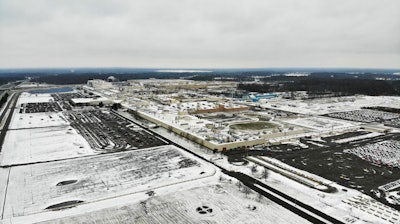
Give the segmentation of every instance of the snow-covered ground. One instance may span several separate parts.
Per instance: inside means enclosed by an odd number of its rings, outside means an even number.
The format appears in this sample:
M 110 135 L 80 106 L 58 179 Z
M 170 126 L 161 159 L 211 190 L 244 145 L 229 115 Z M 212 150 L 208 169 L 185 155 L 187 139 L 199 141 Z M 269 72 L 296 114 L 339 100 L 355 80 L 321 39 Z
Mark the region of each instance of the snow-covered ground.
M 59 211 L 49 211 L 44 213 L 12 218 L 3 220 L 3 224 L 9 223 L 20 224 L 37 222 L 50 223 L 151 223 L 178 223 L 182 224 L 191 223 L 208 223 L 212 224 L 223 223 L 256 223 L 309 223 L 308 221 L 294 214 L 271 201 L 252 192 L 247 196 L 243 193 L 243 189 L 239 190 L 234 179 L 229 180 L 227 176 L 219 174 L 224 176 L 224 180 L 219 180 L 219 176 L 213 176 L 188 182 L 183 182 L 176 185 L 158 188 L 154 190 L 154 196 L 150 196 L 144 192 L 135 193 L 122 196 L 80 205 L 76 207 Z M 197 211 L 199 207 L 207 213 L 201 214 Z M 255 210 L 249 209 L 249 205 L 256 208 Z M 206 206 L 213 211 L 207 209 L 202 206 Z
M 148 149 L 98 155 L 90 155 L 90 148 L 74 148 L 70 145 L 61 146 L 61 136 L 68 136 L 67 132 L 73 132 L 67 124 L 45 125 L 54 121 L 40 118 L 44 126 L 40 126 L 41 122 L 25 122 L 29 117 L 22 117 L 23 122 L 16 116 L 11 124 L 23 129 L 10 130 L 5 143 L 9 145 L 7 150 L 3 149 L 0 162 L 5 159 L 11 163 L 49 161 L 58 158 L 62 160 L 0 169 L 0 209 L 4 215 L 1 224 L 42 222 L 53 223 L 84 223 L 88 222 L 103 223 L 285 223 L 309 223 L 287 210 L 253 192 L 248 195 L 238 188 L 235 180 L 219 172 L 217 168 L 174 146 L 165 146 Z M 251 172 L 252 162 L 247 165 L 230 164 L 222 154 L 214 154 L 209 150 L 159 127 L 155 131 L 225 169 L 245 173 L 254 177 L 274 188 L 346 223 L 387 223 L 399 216 L 399 211 L 394 211 L 357 191 L 339 185 L 301 170 L 295 171 L 320 180 L 339 190 L 334 193 L 322 192 L 271 171 L 266 179 L 262 178 L 259 165 L 256 172 Z M 81 201 L 76 207 L 57 211 L 50 208 L 61 203 Z M 32 101 L 49 102 L 49 97 L 32 94 Z M 71 157 L 87 154 L 91 156 L 72 159 L 65 159 L 82 149 L 89 150 Z M 313 128 L 322 130 L 331 124 L 317 122 Z M 380 217 L 372 210 L 376 204 L 382 211 Z M 29 95 L 24 95 L 20 102 L 32 102 Z M 155 109 L 153 116 L 169 116 Z M 341 124 L 333 125 L 328 128 L 349 128 Z M 188 122 L 172 119 L 172 123 Z M 67 142 L 74 141 L 72 136 Z M 304 126 L 310 121 L 303 121 Z M 36 141 L 31 147 L 31 141 Z M 359 206 L 361 202 L 365 207 Z M 309 110 L 318 111 L 314 108 Z
M 46 127 L 57 126 L 65 126 L 69 125 L 69 123 L 65 117 L 61 112 L 31 113 L 19 113 L 18 110 L 15 110 L 10 124 L 9 129 L 13 129 L 34 128 Z
M 242 172 L 246 172 L 247 174 L 252 175 L 270 186 L 283 192 L 333 217 L 343 222 L 348 223 L 388 223 L 388 217 L 384 218 L 375 216 L 372 212 L 360 209 L 356 203 L 354 206 L 347 203 L 350 200 L 357 197 L 363 199 L 366 207 L 373 207 L 374 204 L 385 210 L 391 211 L 386 216 L 390 214 L 389 218 L 396 218 L 400 213 L 397 211 L 389 207 L 358 191 L 344 187 L 328 180 L 323 181 L 331 184 L 329 185 L 338 189 L 337 193 L 327 193 L 311 188 L 285 177 L 277 173 L 270 171 L 267 179 L 266 180 L 262 178 L 260 173 L 251 174 L 249 166 L 254 164 L 249 164 L 246 169 L 241 168 Z M 319 179 L 323 179 L 305 171 L 297 170 L 307 176 L 309 175 L 314 176 Z
M 254 224 L 261 223 L 310 223 L 305 220 L 293 214 L 267 199 L 262 197 L 259 200 L 257 194 L 252 193 L 247 197 L 232 183 L 220 183 L 213 185 L 207 185 L 186 190 L 149 198 L 140 202 L 130 203 L 93 212 L 89 214 L 83 214 L 78 216 L 62 218 L 50 221 L 44 223 L 128 223 L 146 223 L 150 224 L 161 223 L 194 224 L 202 223 L 219 224 L 248 223 Z M 255 211 L 246 206 L 254 206 Z
M 370 212 L 362 210 L 355 206 L 348 204 L 346 200 L 356 197 L 361 197 L 367 199 L 363 201 L 377 202 L 374 199 L 356 190 L 342 186 L 336 183 L 302 170 L 297 170 L 305 175 L 318 179 L 339 190 L 335 193 L 326 193 L 306 186 L 283 176 L 277 173 L 270 171 L 266 180 L 263 179 L 260 170 L 253 174 L 251 171 L 251 167 L 255 164 L 251 163 L 245 166 L 229 163 L 224 155 L 214 154 L 209 150 L 164 129 L 160 128 L 159 129 L 155 129 L 155 131 L 177 143 L 219 165 L 228 170 L 245 173 L 258 179 L 264 182 L 268 185 L 285 193 L 294 198 L 346 223 L 390 223 L 389 221 L 376 216 Z M 392 217 L 397 217 L 400 213 L 383 204 L 379 203 L 380 208 L 386 209 L 392 211 Z M 366 206 L 373 206 L 371 203 Z
M 18 98 L 16 110 L 14 108 L 12 119 L 4 141 L 0 155 L 0 166 L 6 166 L 20 164 L 57 160 L 95 154 L 88 143 L 76 130 L 71 127 L 62 112 L 26 113 L 19 113 L 21 104 L 43 102 L 50 102 L 54 99 L 48 94 L 30 94 L 25 92 Z
M 301 126 L 320 131 L 332 131 L 349 129 L 354 127 L 354 125 L 353 125 L 348 122 L 335 120 L 333 119 L 318 117 L 310 117 L 308 118 L 303 118 L 288 120 L 285 122 L 292 124 L 298 125 Z
M 0 168 L 0 199 L 4 199 L 5 197 L 8 181 L 8 177 L 9 169 L 11 168 Z M 2 212 L 3 211 L 3 207 L 4 203 L 2 201 L 4 200 L 0 200 L 0 212 Z M 0 221 L 2 218 L 2 214 L 0 213 Z M 1 224 L 1 220 L 0 222 Z
M 52 96 L 51 98 L 51 94 L 33 94 L 26 92 L 22 92 L 20 96 L 17 103 L 17 106 L 19 106 L 24 103 L 34 103 L 45 102 L 49 102 L 53 100 L 54 100 Z
M 370 133 L 362 135 L 346 138 L 335 140 L 333 142 L 341 144 L 346 143 L 353 141 L 364 139 L 376 137 L 384 134 L 380 133 L 373 132 L 371 133 Z
M 289 166 L 275 159 L 274 159 L 267 157 L 252 157 L 251 156 L 247 157 L 247 161 L 248 160 L 258 164 L 268 169 L 281 174 L 307 186 L 323 191 L 328 191 L 329 182 L 324 183 L 325 180 L 314 175 L 305 175 L 305 173 L 299 170 Z
M 11 169 L 7 194 L 6 196 L 0 184 L 0 199 L 5 199 L 4 217 L 0 224 L 34 223 L 38 222 L 49 223 L 165 223 L 274 223 L 309 223 L 308 221 L 252 191 L 246 194 L 243 187 L 239 188 L 235 179 L 221 173 L 217 168 L 174 146 L 162 146 L 154 148 L 86 157 L 64 161 L 44 163 L 0 169 L 0 181 L 6 180 L 8 175 L 8 169 Z M 45 209 L 50 206 L 62 202 L 75 200 L 84 201 L 75 207 L 61 210 Z M 69 184 L 62 185 L 61 182 L 78 180 Z
M 146 192 L 159 187 L 211 176 L 216 172 L 214 167 L 197 159 L 192 155 L 171 145 L 147 149 L 100 155 L 62 161 L 42 163 L 30 165 L 11 167 L 8 188 L 5 200 L 4 213 L 4 218 L 8 218 L 46 212 L 48 207 L 65 202 L 79 200 L 88 203 L 142 191 Z
M 318 99 L 308 100 L 288 100 L 278 99 L 269 101 L 261 106 L 266 108 L 277 109 L 296 113 L 305 114 L 319 115 L 336 112 L 357 110 L 363 107 L 369 107 L 378 106 L 387 107 L 400 108 L 400 98 L 393 96 L 351 96 L 347 97 L 338 97 Z
M 73 129 L 69 126 L 54 126 L 56 127 L 39 128 L 12 130 L 7 131 L 6 137 L 2 149 L 0 156 L 0 166 L 6 166 L 20 164 L 57 160 L 95 154 L 86 140 Z

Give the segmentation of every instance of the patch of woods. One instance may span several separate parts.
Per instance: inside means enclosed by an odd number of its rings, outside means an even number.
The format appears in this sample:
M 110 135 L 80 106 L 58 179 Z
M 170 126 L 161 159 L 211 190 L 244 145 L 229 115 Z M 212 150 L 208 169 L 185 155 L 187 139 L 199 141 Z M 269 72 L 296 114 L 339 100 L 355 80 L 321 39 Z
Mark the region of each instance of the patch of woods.
M 9 95 L 8 92 L 4 94 L 0 100 L 0 107 L 2 107 L 7 101 Z
M 270 92 L 284 92 L 305 91 L 309 94 L 317 94 L 335 93 L 335 96 L 339 96 L 360 94 L 373 96 L 382 95 L 400 95 L 400 81 L 391 81 L 368 79 L 357 79 L 351 78 L 337 79 L 331 78 L 327 79 L 321 78 L 316 78 L 312 79 L 292 79 L 292 81 L 282 82 L 271 82 L 259 84 L 239 84 L 238 89 L 245 90 L 251 92 L 269 93 Z
M 146 79 L 150 78 L 165 79 L 173 79 L 178 78 L 186 75 L 179 73 L 167 73 L 147 72 L 142 73 L 127 73 L 123 74 L 109 73 L 104 73 L 100 74 L 96 73 L 82 73 L 70 74 L 70 73 L 54 75 L 48 75 L 37 77 L 32 78 L 31 81 L 34 82 L 54 84 L 58 85 L 73 84 L 85 84 L 89 80 L 96 79 L 100 79 L 104 80 L 111 76 L 115 77 L 120 81 L 126 81 L 132 79 Z
M 21 77 L 11 76 L 7 76 L 5 77 L 0 77 L 0 85 L 3 85 L 8 83 L 9 82 L 15 82 L 13 81 L 21 80 Z
M 313 72 L 306 76 L 301 76 L 295 77 L 286 75 L 286 71 L 255 71 L 233 70 L 219 70 L 209 73 L 204 74 L 198 73 L 163 73 L 151 71 L 141 71 L 135 72 L 122 70 L 112 71 L 96 71 L 85 70 L 73 73 L 68 72 L 60 73 L 59 70 L 57 74 L 45 73 L 40 73 L 30 74 L 32 82 L 55 84 L 59 85 L 74 84 L 85 84 L 88 80 L 95 79 L 100 79 L 105 80 L 110 76 L 114 76 L 120 81 L 125 81 L 131 79 L 147 79 L 151 78 L 164 79 L 173 79 L 182 78 L 200 81 L 209 81 L 213 80 L 224 81 L 251 82 L 257 77 L 261 82 L 250 84 L 240 84 L 238 89 L 254 92 L 283 92 L 306 91 L 310 94 L 314 94 L 318 95 L 331 93 L 335 96 L 341 96 L 358 94 L 373 95 L 399 95 L 400 91 L 400 82 L 397 77 L 392 74 L 386 73 L 372 73 L 352 74 L 344 72 Z M 9 82 L 11 77 L 0 77 L 0 85 L 3 78 Z M 17 76 L 12 78 L 18 79 Z M 6 74 L 3 76 L 11 76 Z

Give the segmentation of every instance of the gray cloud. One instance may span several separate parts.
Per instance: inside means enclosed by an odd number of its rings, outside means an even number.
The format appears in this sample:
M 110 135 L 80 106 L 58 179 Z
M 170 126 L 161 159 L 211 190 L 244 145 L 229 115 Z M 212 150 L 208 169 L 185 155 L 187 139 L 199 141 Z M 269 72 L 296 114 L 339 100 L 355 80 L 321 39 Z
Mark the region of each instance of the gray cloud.
M 189 0 L 137 0 L 133 1 L 79 0 L 58 1 L 48 0 L 0 0 L 0 67 L 159 67 L 365 67 L 398 68 L 400 63 L 400 15 L 397 11 L 400 7 L 400 0 L 309 0 L 305 1 L 291 0 L 255 0 L 251 1 L 239 0 L 205 0 L 201 1 Z

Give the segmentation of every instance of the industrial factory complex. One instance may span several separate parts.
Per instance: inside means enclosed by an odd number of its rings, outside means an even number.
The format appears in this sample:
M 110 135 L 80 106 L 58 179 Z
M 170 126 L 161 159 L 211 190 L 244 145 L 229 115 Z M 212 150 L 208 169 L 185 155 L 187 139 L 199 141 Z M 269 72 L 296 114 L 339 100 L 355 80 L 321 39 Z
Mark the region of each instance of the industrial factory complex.
M 183 79 L 140 79 L 121 81 L 112 76 L 104 80 L 92 78 L 85 85 L 59 86 L 22 82 L 12 88 L 3 91 L 10 95 L 1 110 L 0 191 L 0 224 L 23 223 L 275 223 L 400 223 L 400 112 L 400 98 L 393 96 L 372 96 L 358 95 L 314 98 L 308 97 L 307 92 L 274 92 L 268 93 L 248 92 L 238 89 L 238 82 L 226 80 L 198 81 Z

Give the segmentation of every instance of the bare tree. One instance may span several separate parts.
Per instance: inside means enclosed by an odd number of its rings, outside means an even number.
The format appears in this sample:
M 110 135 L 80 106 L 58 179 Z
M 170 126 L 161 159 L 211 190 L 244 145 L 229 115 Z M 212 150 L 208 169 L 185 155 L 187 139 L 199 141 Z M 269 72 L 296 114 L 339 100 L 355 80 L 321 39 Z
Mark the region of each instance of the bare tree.
M 262 194 L 258 193 L 257 196 L 257 201 L 260 202 L 263 200 L 264 196 Z
M 246 199 L 251 192 L 251 189 L 247 186 L 243 186 L 243 192 L 246 196 Z
M 257 171 L 257 166 L 255 163 L 251 168 L 252 175 L 253 173 L 254 175 Z
M 269 175 L 269 172 L 265 167 L 262 172 L 262 178 L 267 179 Z
M 238 186 L 239 191 L 240 191 L 243 185 L 242 182 L 238 181 L 236 184 L 236 186 Z

